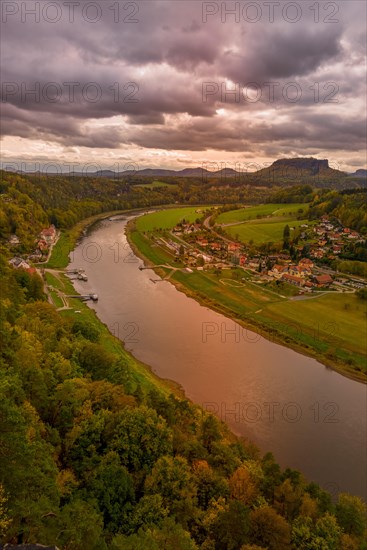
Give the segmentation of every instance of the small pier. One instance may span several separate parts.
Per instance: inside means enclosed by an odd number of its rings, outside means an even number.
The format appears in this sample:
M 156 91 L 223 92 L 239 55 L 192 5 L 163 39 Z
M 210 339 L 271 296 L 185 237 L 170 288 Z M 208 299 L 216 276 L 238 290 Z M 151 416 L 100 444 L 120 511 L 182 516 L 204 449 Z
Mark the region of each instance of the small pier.
M 68 269 L 65 273 L 68 275 L 75 275 L 77 276 L 69 279 L 71 280 L 80 280 L 86 282 L 88 281 L 88 278 L 86 274 L 84 269 L 78 268 L 75 269 L 69 270 Z
M 93 294 L 81 295 L 67 295 L 66 298 L 73 299 L 79 299 L 83 301 L 87 301 L 90 300 L 96 302 L 97 302 L 99 298 L 97 294 L 95 293 L 91 293 Z

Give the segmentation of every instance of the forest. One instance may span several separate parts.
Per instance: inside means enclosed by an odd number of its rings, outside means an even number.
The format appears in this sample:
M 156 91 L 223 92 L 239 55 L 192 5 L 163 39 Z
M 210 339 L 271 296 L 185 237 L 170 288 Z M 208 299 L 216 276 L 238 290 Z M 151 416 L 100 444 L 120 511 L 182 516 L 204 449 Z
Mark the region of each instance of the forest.
M 13 253 L 8 242 L 9 234 L 16 233 L 21 240 L 21 252 L 31 247 L 39 229 L 50 223 L 66 228 L 91 215 L 118 209 L 171 203 L 174 197 L 181 202 L 192 192 L 184 186 L 174 191 L 124 189 L 120 182 L 54 178 L 39 178 L 3 173 L 0 200 L 1 277 L 0 324 L 0 537 L 1 542 L 55 544 L 62 550 L 192 550 L 279 550 L 288 549 L 321 550 L 366 550 L 366 504 L 356 496 L 341 493 L 336 499 L 294 469 L 282 470 L 270 453 L 262 455 L 252 442 L 235 437 L 220 420 L 187 400 L 180 391 L 151 376 L 93 316 L 84 322 L 56 311 L 46 300 L 40 275 L 10 268 L 8 260 Z M 311 205 L 315 213 L 327 209 L 339 216 L 351 216 L 351 225 L 358 222 L 356 215 L 362 194 L 341 195 L 331 192 L 313 196 Z M 235 202 L 243 201 L 237 189 Z M 120 196 L 116 196 L 116 185 L 120 186 Z

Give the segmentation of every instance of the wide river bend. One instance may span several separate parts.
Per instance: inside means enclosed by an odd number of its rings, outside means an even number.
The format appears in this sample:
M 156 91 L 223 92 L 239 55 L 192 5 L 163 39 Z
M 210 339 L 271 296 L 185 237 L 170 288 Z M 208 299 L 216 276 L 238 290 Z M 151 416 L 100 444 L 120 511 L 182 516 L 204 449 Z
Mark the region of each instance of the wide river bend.
M 222 315 L 202 306 L 179 291 L 168 281 L 157 282 L 158 276 L 150 269 L 140 271 L 143 262 L 134 255 L 124 235 L 127 217 L 116 221 L 102 220 L 82 239 L 72 254 L 70 267 L 84 268 L 89 282 L 74 281 L 76 290 L 83 294 L 94 292 L 99 295 L 99 302 L 89 304 L 112 332 L 125 342 L 125 346 L 135 357 L 149 365 L 158 376 L 178 382 L 191 400 L 214 412 L 226 422 L 234 432 L 250 439 L 263 451 L 272 451 L 281 466 L 299 469 L 310 479 L 317 482 L 332 493 L 347 491 L 367 498 L 367 386 L 344 377 L 314 360 L 244 329 Z

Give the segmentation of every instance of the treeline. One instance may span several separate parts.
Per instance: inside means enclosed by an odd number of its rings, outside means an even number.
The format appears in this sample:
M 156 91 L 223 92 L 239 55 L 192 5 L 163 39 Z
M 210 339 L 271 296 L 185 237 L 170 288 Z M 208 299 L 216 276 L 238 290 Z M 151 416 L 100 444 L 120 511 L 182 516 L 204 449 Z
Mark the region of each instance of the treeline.
M 348 192 L 340 192 L 327 190 L 316 193 L 314 198 L 310 205 L 309 214 L 310 219 L 318 219 L 324 214 L 337 219 L 345 226 L 365 234 L 367 233 L 367 189 L 362 190 L 350 190 Z
M 280 189 L 272 193 L 266 202 L 273 203 L 310 203 L 314 198 L 316 194 L 313 189 L 311 185 L 299 185 L 281 189 Z
M 260 202 L 266 199 L 269 192 L 265 189 L 252 189 L 248 186 L 240 188 L 230 186 L 224 190 L 221 181 L 216 185 L 211 182 L 204 182 L 199 178 L 180 178 L 175 181 L 176 185 L 152 188 L 144 187 L 144 183 L 149 184 L 155 179 L 151 177 L 131 176 L 113 179 L 102 177 L 59 175 L 45 175 L 39 174 L 27 175 L 0 171 L 0 239 L 7 240 L 11 234 L 16 234 L 22 242 L 24 252 L 30 247 L 40 229 L 46 225 L 53 223 L 57 228 L 64 229 L 70 228 L 82 219 L 104 212 L 171 204 L 216 204 L 240 202 Z M 27 231 L 30 226 L 31 232 Z

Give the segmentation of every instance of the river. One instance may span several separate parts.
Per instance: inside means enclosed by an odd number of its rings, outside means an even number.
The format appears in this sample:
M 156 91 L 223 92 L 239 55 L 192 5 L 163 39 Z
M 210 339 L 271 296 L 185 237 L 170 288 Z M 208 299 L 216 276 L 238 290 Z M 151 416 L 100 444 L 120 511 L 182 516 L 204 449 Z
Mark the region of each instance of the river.
M 367 386 L 344 377 L 314 360 L 244 329 L 229 319 L 199 304 L 179 291 L 168 281 L 157 281 L 158 277 L 152 270 L 138 270 L 144 263 L 134 255 L 124 235 L 127 218 L 117 221 L 101 220 L 80 242 L 72 254 L 70 267 L 84 268 L 89 282 L 74 281 L 76 290 L 81 293 L 96 292 L 99 296 L 99 302 L 89 304 L 115 335 L 125 342 L 125 346 L 136 358 L 151 366 L 156 375 L 178 382 L 191 400 L 214 412 L 227 423 L 234 432 L 250 439 L 264 452 L 271 451 L 282 467 L 289 467 L 301 470 L 308 479 L 315 481 L 334 495 L 344 491 L 367 498 L 367 470 L 366 466 L 367 446 Z

